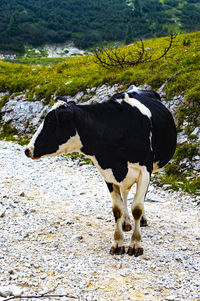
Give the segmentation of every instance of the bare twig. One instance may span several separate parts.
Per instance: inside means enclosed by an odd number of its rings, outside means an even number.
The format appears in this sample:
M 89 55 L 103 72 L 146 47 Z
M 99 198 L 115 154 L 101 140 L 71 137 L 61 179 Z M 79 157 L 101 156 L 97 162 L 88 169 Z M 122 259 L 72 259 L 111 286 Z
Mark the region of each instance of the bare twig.
M 177 34 L 171 34 L 170 37 L 169 44 L 164 50 L 164 51 L 158 58 L 152 59 L 152 55 L 150 55 L 145 51 L 144 44 L 144 43 L 141 39 L 140 47 L 138 50 L 132 51 L 134 50 L 127 51 L 122 48 L 114 47 L 116 48 L 111 49 L 107 49 L 103 47 L 102 49 L 97 49 L 94 51 L 95 61 L 98 64 L 102 66 L 107 69 L 119 68 L 123 69 L 129 66 L 134 66 L 143 63 L 152 62 L 150 63 L 157 61 L 161 59 L 168 53 L 171 48 L 175 38 L 176 38 Z
M 38 295 L 22 296 L 15 296 L 9 297 L 3 300 L 4 301 L 8 301 L 16 299 L 22 300 L 23 299 L 27 299 L 36 298 L 34 299 L 48 298 L 65 297 L 73 299 L 77 299 L 78 301 L 78 297 L 73 296 L 65 294 L 61 294 L 55 295 L 51 294 L 47 295 L 45 294 L 41 294 L 43 295 Z

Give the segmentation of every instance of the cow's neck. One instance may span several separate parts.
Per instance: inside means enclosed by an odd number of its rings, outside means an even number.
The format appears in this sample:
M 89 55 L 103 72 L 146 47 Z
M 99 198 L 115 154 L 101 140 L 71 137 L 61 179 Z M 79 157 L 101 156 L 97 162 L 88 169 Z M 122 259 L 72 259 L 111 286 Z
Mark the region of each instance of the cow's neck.
M 95 146 L 97 141 L 101 135 L 101 122 L 100 124 L 99 119 L 96 115 L 95 112 L 91 112 L 91 107 L 82 105 L 78 105 L 80 106 L 76 106 L 75 118 L 74 123 L 75 121 L 75 127 L 80 140 L 81 146 L 80 152 L 84 153 L 86 155 L 94 155 L 95 153 Z

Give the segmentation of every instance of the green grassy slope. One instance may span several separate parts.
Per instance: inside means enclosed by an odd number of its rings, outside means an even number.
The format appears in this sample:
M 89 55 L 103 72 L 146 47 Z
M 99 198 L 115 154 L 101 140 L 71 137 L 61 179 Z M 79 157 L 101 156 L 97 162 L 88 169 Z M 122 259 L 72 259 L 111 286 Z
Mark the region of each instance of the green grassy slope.
M 200 31 L 195 33 L 179 35 L 174 42 L 172 48 L 166 56 L 162 59 L 153 63 L 148 63 L 122 69 L 107 70 L 95 63 L 93 55 L 74 58 L 68 58 L 63 62 L 49 67 L 28 65 L 28 62 L 33 63 L 30 58 L 26 60 L 26 65 L 18 64 L 13 60 L 14 63 L 0 62 L 0 91 L 21 92 L 26 90 L 27 96 L 30 100 L 35 94 L 38 99 L 45 98 L 47 102 L 50 101 L 52 94 L 64 95 L 68 94 L 72 95 L 80 90 L 84 90 L 88 87 L 99 86 L 105 83 L 113 84 L 116 83 L 122 83 L 125 87 L 133 83 L 137 85 L 148 83 L 155 89 L 159 88 L 167 79 L 167 98 L 169 99 L 174 95 L 181 92 L 185 93 L 186 99 L 195 101 L 198 96 L 199 86 L 200 70 Z M 168 45 L 167 38 L 159 38 L 145 41 L 145 47 L 152 56 L 152 59 L 158 57 Z M 134 51 L 136 45 L 132 45 L 121 48 L 125 52 Z
M 122 69 L 107 70 L 95 63 L 93 55 L 82 57 L 68 58 L 63 62 L 49 66 L 39 66 L 29 65 L 27 60 L 26 65 L 22 64 L 4 62 L 0 62 L 0 92 L 22 93 L 27 95 L 27 99 L 32 101 L 36 100 L 45 99 L 45 102 L 53 104 L 53 95 L 74 95 L 79 91 L 85 91 L 88 87 L 99 86 L 106 83 L 110 85 L 117 83 L 122 85 L 124 89 L 133 83 L 137 86 L 143 84 L 150 84 L 155 91 L 164 83 L 166 83 L 166 92 L 168 100 L 172 99 L 174 95 L 181 94 L 185 96 L 185 105 L 178 109 L 176 114 L 178 131 L 180 131 L 184 121 L 188 121 L 188 142 L 178 146 L 174 159 L 165 169 L 165 174 L 161 174 L 154 178 L 176 189 L 182 189 L 189 192 L 200 194 L 200 176 L 190 168 L 180 163 L 183 158 L 191 159 L 198 154 L 199 149 L 199 145 L 191 133 L 195 127 L 199 126 L 200 104 L 200 31 L 195 33 L 179 35 L 174 42 L 173 46 L 167 55 L 160 60 L 153 63 L 148 63 Z M 167 38 L 160 38 L 145 41 L 145 47 L 150 54 L 151 52 L 153 58 L 159 57 L 168 44 Z M 121 52 L 133 51 L 137 45 L 130 45 L 120 49 Z M 7 96 L 1 99 L 0 107 L 8 100 Z

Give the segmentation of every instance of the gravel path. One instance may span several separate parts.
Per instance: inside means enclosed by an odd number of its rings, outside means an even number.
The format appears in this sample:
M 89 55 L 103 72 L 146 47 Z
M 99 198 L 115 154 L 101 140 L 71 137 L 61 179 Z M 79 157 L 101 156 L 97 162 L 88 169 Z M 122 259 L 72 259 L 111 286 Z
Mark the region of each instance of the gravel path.
M 127 255 L 119 256 L 109 256 L 109 250 L 114 228 L 114 219 L 112 215 L 110 198 L 106 185 L 94 167 L 89 165 L 80 165 L 64 157 L 46 158 L 34 162 L 23 155 L 23 147 L 13 143 L 0 141 L 0 297 L 0 301 L 11 295 L 32 295 L 48 293 L 57 294 L 69 294 L 80 300 L 121 300 L 200 300 L 200 249 L 199 208 L 191 196 L 182 193 L 168 192 L 151 184 L 145 205 L 149 227 L 142 228 L 144 255 L 136 258 Z M 46 300 L 77 300 L 70 298 L 64 297 L 45 299 Z M 126 233 L 126 246 L 131 233 Z M 32 301 L 39 300 L 33 297 Z

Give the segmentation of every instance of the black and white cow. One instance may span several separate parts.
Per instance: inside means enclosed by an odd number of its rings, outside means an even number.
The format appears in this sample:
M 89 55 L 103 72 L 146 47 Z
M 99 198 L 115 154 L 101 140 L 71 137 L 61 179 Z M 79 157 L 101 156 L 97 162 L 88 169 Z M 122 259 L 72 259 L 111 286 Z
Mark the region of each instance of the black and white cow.
M 31 140 L 24 153 L 32 159 L 36 159 L 46 156 L 52 156 L 74 152 L 82 153 L 89 157 L 105 179 L 109 190 L 111 194 L 113 211 L 116 223 L 110 254 L 122 254 L 125 252 L 123 231 L 127 231 L 131 230 L 131 223 L 127 208 L 127 199 L 128 193 L 134 183 L 138 184 L 134 199 L 132 203 L 131 210 L 135 223 L 134 229 L 128 250 L 128 254 L 138 256 L 144 253 L 141 244 L 141 239 L 140 222 L 145 223 L 144 212 L 144 201 L 147 191 L 150 179 L 151 173 L 156 171 L 167 163 L 173 156 L 176 146 L 176 129 L 172 116 L 165 106 L 161 103 L 159 95 L 153 91 L 148 91 L 139 89 L 132 85 L 127 91 L 115 94 L 107 102 L 88 105 L 77 105 L 73 102 L 58 101 L 47 115 Z

